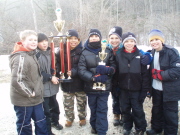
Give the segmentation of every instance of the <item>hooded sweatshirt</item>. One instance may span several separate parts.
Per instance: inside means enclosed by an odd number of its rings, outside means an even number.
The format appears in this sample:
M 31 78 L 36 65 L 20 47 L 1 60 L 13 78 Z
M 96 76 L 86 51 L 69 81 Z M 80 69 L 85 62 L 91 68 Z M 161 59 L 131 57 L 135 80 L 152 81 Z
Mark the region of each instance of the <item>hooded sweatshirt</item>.
M 9 62 L 11 70 L 11 75 L 10 92 L 10 96 L 12 104 L 18 106 L 32 106 L 37 105 L 43 102 L 43 88 L 42 77 L 40 71 L 39 65 L 36 58 L 35 53 L 35 51 L 30 51 L 23 47 L 22 43 L 20 42 L 19 42 L 14 46 L 14 50 L 10 56 L 10 62 Z M 33 93 L 35 93 L 34 97 L 33 94 Z

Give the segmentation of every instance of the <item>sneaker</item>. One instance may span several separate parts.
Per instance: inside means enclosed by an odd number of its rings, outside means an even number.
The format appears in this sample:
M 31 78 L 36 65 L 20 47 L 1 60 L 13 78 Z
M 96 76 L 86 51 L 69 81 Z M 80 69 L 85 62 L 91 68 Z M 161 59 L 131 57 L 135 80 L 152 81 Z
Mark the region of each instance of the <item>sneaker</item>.
M 144 131 L 136 131 L 132 134 L 135 135 L 144 135 Z
M 150 129 L 146 131 L 146 134 L 149 135 L 161 135 L 162 133 L 163 132 L 158 132 L 153 129 Z
M 86 124 L 86 120 L 80 120 L 79 123 L 80 126 L 85 126 Z
M 114 116 L 113 125 L 116 126 L 120 125 L 120 120 L 119 122 L 120 116 L 119 114 L 114 114 Z
M 123 133 L 123 135 L 130 135 L 131 134 L 131 130 L 124 130 Z
M 55 128 L 57 130 L 62 130 L 63 128 L 63 126 L 61 124 L 57 123 L 52 123 L 51 126 Z
M 92 128 L 91 131 L 92 134 L 97 134 L 97 131 L 96 130 Z
M 65 126 L 67 127 L 71 127 L 73 122 L 66 120 Z

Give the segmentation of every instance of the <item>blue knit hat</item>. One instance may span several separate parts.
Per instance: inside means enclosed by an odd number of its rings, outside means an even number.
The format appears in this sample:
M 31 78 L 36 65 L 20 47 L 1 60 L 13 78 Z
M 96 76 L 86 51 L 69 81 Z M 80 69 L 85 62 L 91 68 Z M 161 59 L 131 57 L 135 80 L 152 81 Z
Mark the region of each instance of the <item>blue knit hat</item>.
M 91 35 L 95 35 L 99 36 L 100 40 L 102 39 L 101 32 L 97 29 L 90 29 L 89 36 L 90 38 Z
M 163 33 L 161 31 L 157 29 L 152 29 L 154 30 L 151 30 L 148 36 L 149 42 L 154 39 L 158 39 L 162 41 L 163 44 L 165 40 Z

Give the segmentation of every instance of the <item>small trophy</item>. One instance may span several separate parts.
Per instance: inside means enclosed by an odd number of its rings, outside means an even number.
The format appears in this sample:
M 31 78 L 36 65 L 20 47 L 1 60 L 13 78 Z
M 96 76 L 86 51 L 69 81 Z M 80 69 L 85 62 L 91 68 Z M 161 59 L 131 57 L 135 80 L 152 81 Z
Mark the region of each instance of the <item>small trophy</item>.
M 102 61 L 107 57 L 107 53 L 105 52 L 107 44 L 107 40 L 103 40 L 101 43 L 101 52 L 99 52 L 99 57 L 101 60 L 101 62 L 99 62 L 99 65 L 106 65 L 106 63 Z M 102 82 L 98 82 L 93 84 L 93 89 L 100 90 L 106 90 L 105 84 L 101 83 Z

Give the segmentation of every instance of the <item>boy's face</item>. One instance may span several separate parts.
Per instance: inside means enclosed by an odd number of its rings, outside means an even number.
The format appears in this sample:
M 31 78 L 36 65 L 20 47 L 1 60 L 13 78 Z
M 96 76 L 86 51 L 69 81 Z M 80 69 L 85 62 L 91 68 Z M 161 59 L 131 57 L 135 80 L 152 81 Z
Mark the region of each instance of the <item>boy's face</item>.
M 29 49 L 27 50 L 32 51 L 36 49 L 37 47 L 37 36 L 33 35 L 29 35 L 31 36 L 27 36 L 23 41 L 22 39 L 22 44 L 24 48 Z
M 95 42 L 100 41 L 100 37 L 97 35 L 91 35 L 89 38 L 89 42 Z
M 118 46 L 121 42 L 121 40 L 117 35 L 112 34 L 112 36 L 111 34 L 109 38 L 109 42 L 113 47 L 113 48 Z
M 158 51 L 162 50 L 162 46 L 163 48 L 161 40 L 157 39 L 152 39 L 150 42 L 151 47 L 157 51 Z
M 129 40 L 125 41 L 124 46 L 127 51 L 131 52 L 136 44 L 136 42 L 132 39 L 127 39 Z
M 79 43 L 79 39 L 77 37 L 73 36 L 69 38 L 69 39 L 71 50 L 75 48 L 77 46 L 78 46 Z
M 48 47 L 48 41 L 46 40 L 44 40 L 38 43 L 38 48 L 43 51 L 46 51 Z

